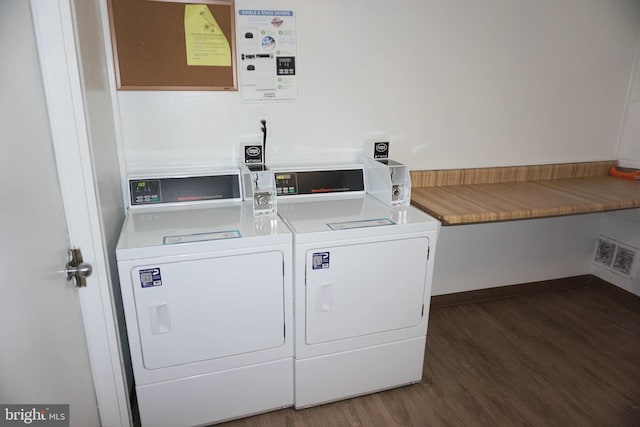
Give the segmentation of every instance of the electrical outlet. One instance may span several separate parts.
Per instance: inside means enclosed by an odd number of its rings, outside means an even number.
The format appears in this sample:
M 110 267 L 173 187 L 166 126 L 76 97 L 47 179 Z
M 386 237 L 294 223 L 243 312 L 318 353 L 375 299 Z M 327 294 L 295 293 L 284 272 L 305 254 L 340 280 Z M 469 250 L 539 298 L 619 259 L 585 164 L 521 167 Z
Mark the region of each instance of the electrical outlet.
M 594 257 L 594 261 L 608 267 L 612 264 L 616 248 L 616 244 L 609 240 L 601 237 L 598 242 L 595 253 Z
M 607 269 L 613 272 L 630 278 L 634 278 L 634 269 L 638 256 L 638 249 L 621 243 L 607 237 L 601 236 L 598 241 L 593 261 L 601 265 Z
M 634 262 L 636 255 L 636 251 L 631 248 L 624 247 L 622 246 L 618 246 L 612 265 L 612 269 L 627 276 L 630 276 L 632 272 Z

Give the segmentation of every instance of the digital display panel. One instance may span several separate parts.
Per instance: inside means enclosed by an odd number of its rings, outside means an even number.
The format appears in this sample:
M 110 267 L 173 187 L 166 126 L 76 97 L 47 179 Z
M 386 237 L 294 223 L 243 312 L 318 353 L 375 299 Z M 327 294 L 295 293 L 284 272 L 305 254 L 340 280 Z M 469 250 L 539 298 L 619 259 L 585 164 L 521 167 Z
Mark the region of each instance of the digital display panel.
M 233 174 L 227 175 L 201 176 L 195 177 L 130 180 L 130 201 L 132 206 L 158 204 L 192 202 L 240 198 L 239 177 Z
M 362 169 L 350 169 L 344 170 L 309 171 L 276 173 L 275 175 L 277 195 L 301 195 L 331 193 L 356 192 L 360 192 L 364 191 L 364 178 Z

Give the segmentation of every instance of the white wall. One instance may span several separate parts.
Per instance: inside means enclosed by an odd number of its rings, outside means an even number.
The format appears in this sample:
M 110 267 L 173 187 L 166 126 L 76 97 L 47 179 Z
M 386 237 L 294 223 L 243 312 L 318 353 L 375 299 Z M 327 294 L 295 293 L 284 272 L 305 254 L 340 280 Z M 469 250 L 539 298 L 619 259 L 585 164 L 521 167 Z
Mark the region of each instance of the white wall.
M 92 154 L 95 188 L 98 197 L 101 217 L 102 236 L 106 246 L 105 251 L 109 258 L 106 267 L 109 278 L 112 284 L 110 296 L 116 311 L 117 325 L 121 341 L 119 344 L 128 390 L 133 388 L 133 374 L 131 365 L 119 284 L 115 250 L 124 218 L 119 149 L 117 134 L 117 109 L 112 101 L 115 85 L 113 81 L 105 45 L 105 31 L 103 31 L 103 12 L 101 0 L 72 0 L 76 26 L 75 28 L 80 69 L 84 88 L 86 117 Z
M 636 139 L 619 136 L 640 33 L 640 3 L 636 0 L 480 0 L 322 1 L 315 2 L 236 0 L 236 8 L 293 9 L 297 15 L 299 100 L 288 104 L 242 105 L 239 92 L 118 91 L 125 169 L 235 163 L 240 142 L 259 139 L 259 116 L 268 116 L 270 134 L 268 156 L 272 161 L 349 160 L 359 156 L 364 139 L 374 136 L 391 138 L 393 158 L 409 165 L 412 170 L 550 163 L 614 159 L 618 154 L 638 158 Z M 439 294 L 589 273 L 591 256 L 603 219 L 598 215 L 443 228 L 438 250 L 433 294 Z M 626 112 L 636 117 L 634 100 Z
M 591 273 L 591 261 L 603 221 L 601 213 L 584 215 L 574 215 L 562 217 L 479 224 L 442 227 L 438 240 L 435 261 L 432 295 L 437 295 L 516 284 L 533 282 L 587 274 Z
M 96 177 L 95 190 L 98 196 L 101 210 L 103 231 L 108 251 L 115 255 L 115 248 L 123 220 L 120 162 L 116 134 L 116 125 L 112 100 L 112 91 L 106 56 L 104 35 L 101 24 L 100 0 L 74 0 L 73 3 L 76 20 L 76 30 L 82 81 L 84 87 L 86 115 L 91 145 L 94 171 Z M 114 263 L 112 273 L 118 273 Z
M 634 209 L 607 213 L 604 216 L 603 226 L 600 233 L 607 238 L 612 239 L 629 247 L 634 248 L 636 252 L 636 256 L 630 276 L 625 276 L 610 269 L 604 268 L 601 264 L 593 263 L 592 268 L 593 274 L 634 294 L 640 296 L 640 209 Z
M 640 3 L 636 0 L 568 0 L 556 1 L 470 0 L 327 1 L 315 2 L 237 0 L 236 8 L 291 8 L 297 13 L 299 100 L 290 104 L 242 105 L 239 92 L 119 92 L 124 150 L 128 169 L 140 167 L 234 162 L 239 142 L 259 136 L 258 115 L 269 116 L 270 140 L 269 156 L 276 161 L 287 161 L 351 159 L 359 153 L 366 136 L 389 136 L 392 142 L 392 157 L 408 164 L 413 169 L 472 167 L 613 159 L 640 27 Z
M 633 78 L 630 83 L 629 90 L 627 107 L 620 138 L 620 144 L 617 156 L 622 166 L 640 168 L 640 41 L 639 39 L 636 55 L 635 69 L 633 74 Z
M 639 39 L 635 56 L 635 67 L 629 85 L 626 110 L 621 130 L 617 155 L 620 165 L 625 167 L 640 168 L 640 41 Z M 606 214 L 602 230 L 603 235 L 640 250 L 640 210 L 626 210 Z M 593 265 L 592 270 L 595 275 L 639 296 L 640 294 L 640 255 L 636 255 L 636 266 L 631 278 L 613 272 L 597 264 Z

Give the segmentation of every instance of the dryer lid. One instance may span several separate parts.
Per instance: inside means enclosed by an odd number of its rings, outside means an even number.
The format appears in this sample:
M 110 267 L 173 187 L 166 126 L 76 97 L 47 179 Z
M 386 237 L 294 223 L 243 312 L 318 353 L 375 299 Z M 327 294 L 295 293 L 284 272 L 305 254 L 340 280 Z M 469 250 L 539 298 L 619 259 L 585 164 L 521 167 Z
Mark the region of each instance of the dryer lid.
M 414 231 L 437 230 L 439 223 L 435 219 L 423 212 L 411 206 L 395 207 L 390 207 L 368 195 L 346 198 L 303 200 L 279 205 L 279 214 L 296 234 L 302 234 L 324 232 L 336 232 L 355 229 L 365 229 L 375 234 L 398 233 L 400 227 L 406 228 L 407 232 Z M 382 230 L 391 226 L 389 230 Z
M 117 247 L 118 260 L 135 257 L 144 257 L 193 252 L 223 248 L 228 249 L 236 247 L 257 246 L 287 242 L 291 242 L 291 233 L 284 223 L 275 215 L 257 217 L 240 201 L 239 203 L 215 207 L 185 208 L 185 207 L 162 210 L 146 210 L 130 211 L 125 220 Z

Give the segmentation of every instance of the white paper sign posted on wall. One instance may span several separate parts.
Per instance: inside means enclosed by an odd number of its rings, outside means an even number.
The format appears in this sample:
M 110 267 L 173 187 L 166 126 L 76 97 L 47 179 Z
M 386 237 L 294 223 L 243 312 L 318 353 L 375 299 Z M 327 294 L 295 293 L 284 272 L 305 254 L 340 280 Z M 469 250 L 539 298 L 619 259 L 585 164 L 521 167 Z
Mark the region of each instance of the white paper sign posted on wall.
M 297 100 L 296 43 L 295 16 L 293 10 L 265 10 L 239 9 L 238 14 L 238 36 L 239 76 L 242 99 L 244 103 L 289 102 Z
M 231 49 L 229 43 L 209 8 L 204 4 L 196 5 L 185 5 L 185 13 L 184 17 L 187 64 L 191 66 L 231 66 Z

